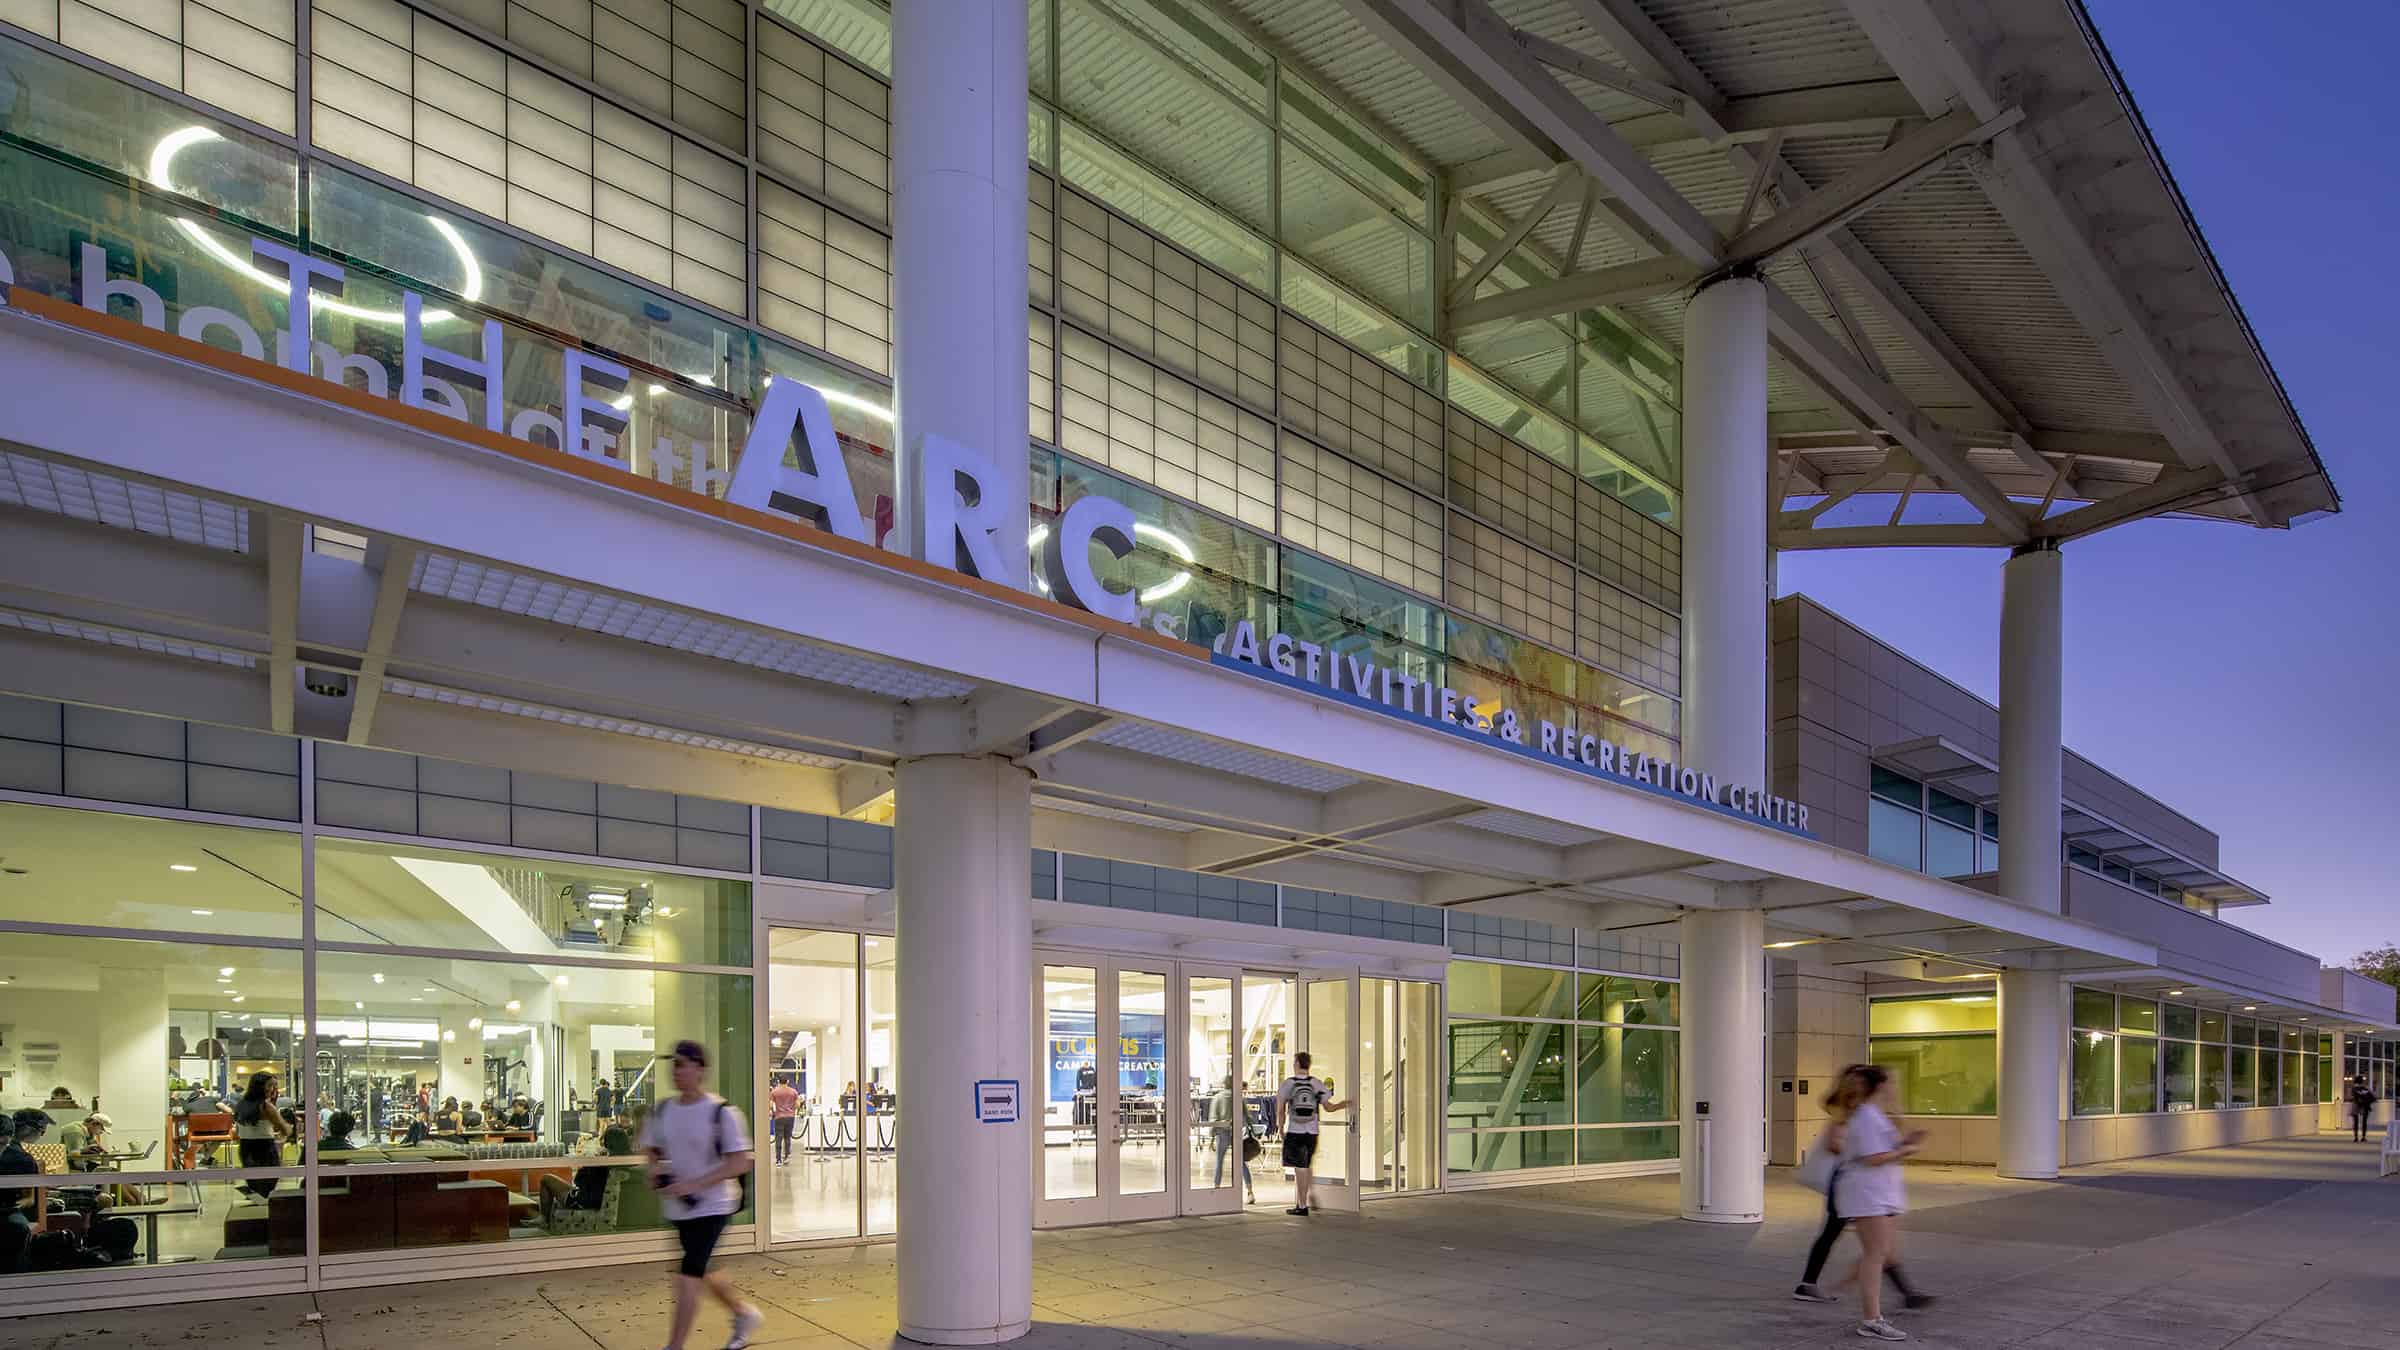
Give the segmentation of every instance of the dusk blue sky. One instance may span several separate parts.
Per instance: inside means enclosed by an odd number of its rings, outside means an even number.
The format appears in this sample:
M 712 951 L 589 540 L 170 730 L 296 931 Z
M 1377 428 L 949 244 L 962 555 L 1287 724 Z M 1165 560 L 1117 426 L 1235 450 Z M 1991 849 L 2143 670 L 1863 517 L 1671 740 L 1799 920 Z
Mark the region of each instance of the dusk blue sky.
M 2281 533 L 2203 522 L 2139 521 L 2066 548 L 2065 736 L 2068 745 L 2219 833 L 2226 871 L 2273 897 L 2273 905 L 2229 913 L 2234 921 L 2339 965 L 2365 947 L 2400 941 L 2400 911 L 2380 858 L 2400 834 L 2393 783 L 2400 747 L 2391 712 L 2399 652 L 2391 401 L 2400 388 L 2392 328 L 2400 297 L 2388 245 L 2400 225 L 2400 173 L 2377 111 L 2400 40 L 2400 5 L 2240 0 L 2087 0 L 2096 21 L 2190 206 L 2342 494 L 2343 512 Z M 1986 698 L 1996 697 L 2002 554 L 1987 549 L 1785 553 L 1778 577 Z

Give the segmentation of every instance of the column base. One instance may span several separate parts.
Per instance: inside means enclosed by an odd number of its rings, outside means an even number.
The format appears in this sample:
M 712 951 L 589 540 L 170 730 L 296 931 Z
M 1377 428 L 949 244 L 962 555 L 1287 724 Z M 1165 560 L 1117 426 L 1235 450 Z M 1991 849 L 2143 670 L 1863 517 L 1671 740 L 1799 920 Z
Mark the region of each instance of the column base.
M 898 1335 L 905 1340 L 929 1345 L 977 1345 L 1005 1343 L 1025 1336 L 1030 1330 L 1030 1320 L 998 1328 L 922 1328 L 900 1325 Z
M 1763 1213 L 1738 1214 L 1719 1211 L 1701 1212 L 1685 1209 L 1680 1217 L 1687 1221 L 1724 1225 L 1759 1224 L 1763 1222 Z
M 1996 1174 L 2001 1177 L 2011 1179 L 2054 1181 L 2060 1176 L 2058 1170 L 2012 1170 L 2005 1168 L 1996 1168 Z

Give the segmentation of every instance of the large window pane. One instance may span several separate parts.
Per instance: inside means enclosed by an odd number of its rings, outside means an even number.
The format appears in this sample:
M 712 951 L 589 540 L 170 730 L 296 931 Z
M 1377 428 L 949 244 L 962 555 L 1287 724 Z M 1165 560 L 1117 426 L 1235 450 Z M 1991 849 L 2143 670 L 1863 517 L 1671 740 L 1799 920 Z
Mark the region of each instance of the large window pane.
M 2187 1042 L 2163 1042 L 2163 1064 L 2162 1076 L 2164 1109 L 2168 1111 L 2182 1111 L 2194 1109 L 2197 1099 L 2198 1047 Z
M 2130 1034 L 2141 1035 L 2156 1035 L 2159 1025 L 2159 1008 L 2155 1001 L 2130 995 L 2120 997 L 2118 1029 Z
M 1567 971 L 1490 963 L 1453 961 L 1449 966 L 1448 985 L 1449 1009 L 1453 1015 L 1566 1018 L 1572 1016 L 1575 975 Z
M 2304 1104 L 2307 1099 L 2305 1094 L 2307 1079 L 2305 1056 L 2297 1053 L 2285 1053 L 2280 1060 L 2281 1102 L 2286 1105 Z
M 768 1022 L 770 1046 L 770 1142 L 762 1159 L 774 1197 L 772 1241 L 858 1235 L 860 1170 L 858 1078 L 858 937 L 852 933 L 773 929 L 769 938 Z M 792 1112 L 781 1120 L 772 1119 L 779 1108 Z
M 0 1027 L 6 1027 L 6 1106 L 46 1108 L 52 1119 L 50 1145 L 96 1106 L 115 1121 L 101 1141 L 109 1152 L 140 1155 L 122 1161 L 132 1171 L 238 1166 L 227 1112 L 255 1072 L 273 1074 L 286 1105 L 297 1111 L 299 1044 L 292 1022 L 299 1005 L 301 958 L 298 950 L 13 933 L 0 934 Z M 47 1107 L 45 1103 L 62 1088 L 73 1106 Z M 13 838 L 5 848 L 13 866 L 17 855 Z
M 2073 1025 L 2080 1029 L 2114 1030 L 2117 1026 L 2113 995 L 2102 991 L 2078 988 L 2073 991 Z
M 897 943 L 893 937 L 868 935 L 861 939 L 865 970 L 865 1031 L 860 1098 L 861 1132 L 866 1158 L 866 1231 L 870 1236 L 895 1232 L 896 1217 L 897 1121 L 897 1062 L 900 1055 L 896 981 Z
M 1043 1196 L 1049 1199 L 1089 1198 L 1097 1195 L 1098 1081 L 1096 1029 L 1098 977 L 1095 967 L 1047 966 L 1043 968 L 1044 1045 Z
M 2281 1056 L 2278 1052 L 2261 1048 L 2257 1053 L 2256 1104 L 2260 1106 L 2276 1106 L 2281 1104 Z
M 1577 977 L 1580 991 L 1576 1015 L 1581 1020 L 1647 1025 L 1679 1025 L 1680 985 L 1672 981 L 1623 976 L 1584 974 Z
M 1575 1137 L 1578 1132 L 1568 1129 L 1471 1133 L 1457 1130 L 1449 1133 L 1447 1170 L 1453 1173 L 1478 1173 L 1573 1165 L 1575 1161 Z
M 318 1076 L 324 1102 L 371 1120 L 372 1094 L 379 1084 L 409 1107 L 388 1113 L 379 1143 L 395 1150 L 389 1158 L 351 1160 L 399 1162 L 491 1157 L 562 1156 L 613 1121 L 632 1130 L 670 1090 L 660 1054 L 677 1040 L 696 1039 L 711 1052 L 708 1089 L 745 1108 L 754 1101 L 750 977 L 453 958 L 396 957 L 356 952 L 322 952 L 318 968 Z M 598 1112 L 598 1088 L 609 1086 L 610 1110 Z M 432 1119 L 419 1121 L 415 1105 L 428 1100 Z
M 2115 1036 L 2105 1032 L 2080 1030 L 2073 1033 L 2073 1114 L 2106 1114 L 2117 1110 L 2117 1095 L 2115 1089 Z
M 1117 1145 L 1119 1195 L 1153 1194 L 1165 1190 L 1167 1165 L 1165 1073 L 1168 976 L 1164 972 L 1125 970 L 1117 974 L 1118 1112 L 1113 1135 Z M 1311 986 L 1312 1026 L 1323 1021 L 1332 1001 L 1318 991 L 1328 991 L 1338 1000 L 1347 986 L 1336 984 Z M 1339 1031 L 1324 1026 L 1326 1045 L 1340 1045 L 1346 1038 L 1346 1026 Z M 1328 1052 L 1329 1069 L 1340 1061 Z
M 1583 1130 L 1578 1132 L 1577 1162 L 1584 1165 L 1625 1162 L 1664 1160 L 1678 1156 L 1678 1126 L 1669 1125 L 1656 1127 L 1604 1130 Z
M 1549 1024 L 1488 1021 L 1452 1021 L 1449 1026 L 1451 1085 L 1448 1120 L 1451 1127 L 1571 1124 L 1566 1065 L 1571 1050 L 1568 1027 Z
M 1063 70 L 1058 95 L 1063 109 L 1141 161 L 1261 230 L 1269 227 L 1272 135 L 1265 120 L 1228 97 L 1224 89 L 1168 55 L 1105 6 L 1086 0 L 1061 0 L 1059 18 Z
M 1927 826 L 1925 871 L 1937 877 L 1954 877 L 1970 875 L 1977 871 L 1974 836 L 1967 830 L 1935 820 L 1929 820 Z
M 305 1242 L 301 1180 L 297 1175 L 277 1180 L 238 1181 L 215 1178 L 178 1179 L 172 1186 L 120 1184 L 108 1181 L 104 1173 L 0 1177 L 0 1215 L 22 1208 L 28 1215 L 57 1201 L 75 1203 L 90 1195 L 101 1206 L 93 1214 L 102 1226 L 86 1229 L 86 1244 L 111 1251 L 119 1261 L 136 1266 L 300 1256 Z M 10 1220 L 0 1217 L 0 1291 L 9 1288 L 11 1280 L 27 1282 L 59 1279 L 59 1272 L 27 1270 L 7 1245 Z M 124 1172 L 160 1170 L 156 1160 L 123 1163 Z M 38 1149 L 57 1148 L 59 1131 L 54 1129 L 35 1142 Z M 94 1339 L 113 1343 L 114 1337 L 103 1333 Z
M 2198 1108 L 2204 1110 L 2222 1109 L 2229 1104 L 2228 1085 L 2225 1048 L 2217 1045 L 2202 1045 L 2199 1054 L 2200 1070 L 2198 1088 Z
M 0 803 L 0 851 L 11 870 L 0 881 L 0 919 L 296 939 L 300 936 L 300 843 L 298 835 L 100 812 Z M 160 722 L 180 740 L 184 724 Z
M 2192 1040 L 2197 1038 L 2196 1031 L 2197 1020 L 2195 1010 L 2189 1006 L 2169 1003 L 2164 1008 L 2165 1029 L 2164 1034 L 2178 1039 Z
M 1990 1032 L 1998 1029 L 1997 997 L 1988 991 L 1964 994 L 1874 999 L 1870 1005 L 1870 1033 L 1874 1036 L 1943 1034 L 1965 1032 Z
M 1576 1119 L 1583 1123 L 1672 1120 L 1679 1116 L 1677 1032 L 1613 1027 L 1578 1027 L 1575 1032 L 1577 1048 Z
M 318 845 L 318 937 L 325 942 L 385 944 L 539 956 L 568 954 L 666 963 L 750 965 L 750 895 L 744 882 L 606 866 L 476 854 L 433 848 L 324 839 Z M 538 812 L 540 808 L 516 806 L 501 811 Z
M 1432 297 L 1431 239 L 1408 224 L 1405 218 L 1293 143 L 1285 142 L 1280 159 L 1282 182 L 1280 236 L 1285 244 L 1333 278 L 1420 329 L 1431 325 Z
M 2233 1108 L 2247 1108 L 2258 1104 L 2254 1077 L 2255 1051 L 2237 1046 L 2230 1051 L 2229 1070 L 2229 1082 L 2225 1104 Z
M 1924 1037 L 1875 1037 L 1871 1043 L 1871 1060 L 1894 1077 L 1903 1112 L 1909 1114 L 1938 1115 L 1995 1115 L 1997 1094 L 1997 1039 L 1989 1033 Z
M 1869 853 L 1879 860 L 1914 869 L 1922 866 L 1922 815 L 1918 812 L 1876 797 L 1869 800 Z
M 2223 1012 L 2214 1010 L 2201 1010 L 2198 1015 L 2198 1040 L 2222 1043 L 2227 1039 L 2227 1018 Z
M 2158 1042 L 2128 1035 L 2123 1039 L 2120 1052 L 2119 1111 L 2129 1114 L 2157 1111 L 2158 1061 Z

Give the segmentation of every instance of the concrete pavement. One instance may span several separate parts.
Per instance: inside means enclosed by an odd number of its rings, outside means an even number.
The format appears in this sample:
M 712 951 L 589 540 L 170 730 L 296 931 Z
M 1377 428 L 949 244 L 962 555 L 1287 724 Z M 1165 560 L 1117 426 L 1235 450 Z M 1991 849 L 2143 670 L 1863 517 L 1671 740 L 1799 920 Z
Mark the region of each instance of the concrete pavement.
M 1801 1305 L 1788 1297 L 1823 1202 L 1777 1174 L 1765 1224 L 1737 1229 L 1678 1220 L 1672 1176 L 1381 1201 L 1362 1219 L 1261 1214 L 1043 1233 L 1036 1240 L 1037 1329 L 1019 1344 L 1033 1350 L 1359 1346 L 1401 1350 L 1478 1346 L 1539 1350 L 1855 1346 L 1853 1305 Z M 2376 1180 L 2376 1146 L 2330 1135 L 2079 1169 L 2059 1183 L 2007 1182 L 1980 1168 L 1913 1167 L 1904 1252 L 1916 1280 L 1943 1296 L 1938 1308 L 1897 1318 L 1926 1346 L 2071 1350 L 2082 1347 L 2400 1350 L 2400 1184 Z M 260 1350 L 364 1350 L 449 1346 L 494 1350 L 656 1350 L 665 1337 L 668 1279 L 665 1266 L 613 1268 L 0 1322 L 0 1342 L 14 1350 L 163 1350 L 201 1345 Z M 878 1245 L 738 1257 L 721 1264 L 771 1314 L 760 1347 L 829 1350 L 893 1346 L 894 1247 Z M 691 1343 L 696 1350 L 721 1344 L 726 1324 L 712 1310 Z

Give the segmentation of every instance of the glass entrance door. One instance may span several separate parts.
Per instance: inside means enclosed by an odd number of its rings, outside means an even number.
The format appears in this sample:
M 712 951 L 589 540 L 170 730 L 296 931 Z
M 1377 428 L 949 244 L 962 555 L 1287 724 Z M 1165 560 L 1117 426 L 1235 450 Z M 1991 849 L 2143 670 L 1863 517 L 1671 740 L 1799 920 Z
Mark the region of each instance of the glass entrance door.
M 1241 1146 L 1251 1099 L 1240 1079 L 1243 1004 L 1241 972 L 1146 958 L 1042 953 L 1040 959 L 1038 1027 L 1042 1116 L 1036 1135 L 1037 1224 L 1047 1227 L 1234 1211 L 1244 1198 Z
M 1340 1111 L 1319 1113 L 1319 1139 L 1314 1159 L 1312 1205 L 1323 1209 L 1356 1212 L 1360 1201 L 1360 1116 L 1369 1109 L 1372 1091 L 1361 1079 L 1359 1047 L 1359 978 L 1354 971 L 1310 971 L 1301 976 L 1301 1047 L 1311 1055 L 1311 1074 L 1329 1082 L 1331 1100 L 1351 1103 Z

